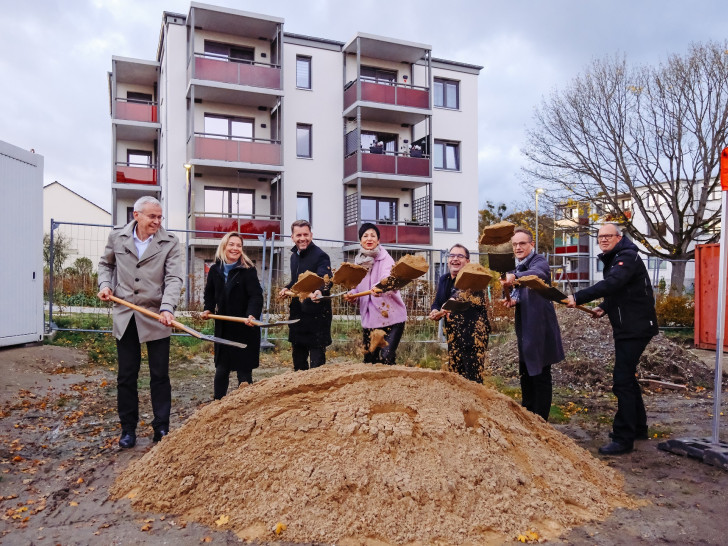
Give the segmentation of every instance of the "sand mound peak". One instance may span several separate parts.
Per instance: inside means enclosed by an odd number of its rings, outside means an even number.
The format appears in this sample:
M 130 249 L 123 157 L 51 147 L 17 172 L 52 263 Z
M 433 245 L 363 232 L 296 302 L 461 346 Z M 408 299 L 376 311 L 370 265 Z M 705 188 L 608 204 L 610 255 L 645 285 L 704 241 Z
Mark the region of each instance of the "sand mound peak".
M 542 537 L 554 537 L 571 526 L 606 517 L 614 507 L 634 505 L 622 490 L 622 477 L 503 394 L 450 373 L 411 368 L 353 364 L 324 366 L 307 372 L 285 374 L 244 387 L 205 407 L 120 475 L 111 491 L 116 498 L 128 496 L 137 509 L 177 514 L 207 524 L 233 530 L 243 539 L 272 539 L 277 522 L 287 525 L 281 537 L 289 541 L 360 542 L 374 539 L 388 543 L 500 543 L 534 527 Z

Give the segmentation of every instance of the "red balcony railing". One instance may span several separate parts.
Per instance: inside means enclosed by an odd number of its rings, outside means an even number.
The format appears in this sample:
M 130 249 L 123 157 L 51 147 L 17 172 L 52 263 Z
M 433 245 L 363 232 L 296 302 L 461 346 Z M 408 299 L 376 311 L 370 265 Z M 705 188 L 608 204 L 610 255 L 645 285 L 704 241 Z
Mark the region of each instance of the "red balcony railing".
M 116 182 L 119 183 L 138 184 L 157 185 L 157 168 L 150 166 L 136 166 L 126 163 L 116 164 Z
M 191 77 L 195 79 L 270 89 L 281 89 L 281 71 L 280 66 L 257 62 L 237 60 L 217 55 L 195 54 Z
M 262 234 L 281 233 L 281 223 L 279 219 L 269 218 L 251 218 L 224 216 L 223 215 L 215 216 L 201 213 L 195 215 L 194 223 L 195 227 L 195 237 L 200 238 L 220 239 L 227 232 L 234 231 L 243 234 L 244 238 L 249 239 L 255 239 L 257 234 Z
M 215 160 L 281 166 L 282 162 L 281 142 L 262 139 L 235 139 L 199 133 L 194 135 L 194 144 L 193 157 L 197 159 Z
M 560 254 L 583 253 L 589 253 L 589 245 L 566 245 L 564 246 L 555 246 L 555 254 Z
M 394 224 L 375 223 L 380 232 L 380 243 L 389 244 L 405 244 L 430 245 L 430 230 L 429 226 L 418 225 Z M 354 224 L 345 226 L 345 241 L 358 241 L 357 225 Z
M 357 157 L 361 154 L 361 172 L 380 173 L 407 176 L 415 176 L 426 177 L 430 176 L 430 161 L 429 157 L 414 157 L 393 152 L 385 153 L 362 153 L 361 151 L 351 154 L 345 158 L 345 176 L 349 176 L 357 172 Z
M 157 104 L 148 102 L 138 101 L 129 101 L 125 99 L 116 99 L 116 119 L 154 123 L 158 122 L 157 111 Z
M 419 87 L 391 82 L 392 83 L 378 83 L 370 81 L 361 80 L 361 100 L 392 105 L 427 109 L 430 107 L 429 88 Z M 352 105 L 357 99 L 357 88 L 356 81 L 350 82 L 349 86 L 345 88 L 344 95 L 344 107 L 345 109 Z

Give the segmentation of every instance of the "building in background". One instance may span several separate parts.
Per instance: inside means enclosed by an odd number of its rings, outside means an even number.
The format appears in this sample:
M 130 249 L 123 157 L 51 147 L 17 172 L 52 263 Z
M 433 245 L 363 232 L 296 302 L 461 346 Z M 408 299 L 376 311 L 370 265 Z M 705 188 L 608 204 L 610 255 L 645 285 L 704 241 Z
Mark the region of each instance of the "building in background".
M 344 254 L 356 248 L 358 226 L 370 220 L 379 226 L 383 243 L 425 251 L 445 249 L 459 241 L 477 250 L 478 229 L 477 114 L 477 78 L 482 67 L 435 58 L 429 45 L 359 33 L 346 43 L 284 32 L 284 19 L 192 2 L 187 15 L 164 12 L 157 56 L 154 61 L 113 57 L 109 75 L 113 160 L 111 172 L 112 214 L 114 224 L 128 221 L 135 198 L 149 194 L 161 198 L 167 228 L 191 230 L 185 241 L 191 259 L 189 277 L 200 280 L 206 262 L 210 263 L 221 232 L 233 229 L 252 235 L 245 244 L 254 261 L 261 258 L 259 234 L 288 234 L 291 221 L 303 218 L 311 221 L 316 241 Z M 287 241 L 277 246 L 275 260 L 287 263 Z
M 60 236 L 65 238 L 68 244 L 68 255 L 63 265 L 71 267 L 77 258 L 87 258 L 92 261 L 94 272 L 105 247 L 89 224 L 103 226 L 111 225 L 111 214 L 107 211 L 58 182 L 55 181 L 43 187 L 43 234 L 50 234 L 52 220 L 58 224 L 53 237 Z

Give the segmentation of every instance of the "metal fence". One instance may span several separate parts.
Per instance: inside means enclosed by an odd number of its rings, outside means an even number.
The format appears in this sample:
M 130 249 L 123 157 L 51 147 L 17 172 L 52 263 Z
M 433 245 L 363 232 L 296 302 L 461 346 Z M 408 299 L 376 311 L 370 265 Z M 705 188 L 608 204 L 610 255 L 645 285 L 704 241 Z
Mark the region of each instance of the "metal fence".
M 95 332 L 109 332 L 112 324 L 111 307 L 97 298 L 97 267 L 112 226 L 106 225 L 52 221 L 50 239 L 46 244 L 46 264 L 56 264 L 46 270 L 44 281 L 47 330 Z M 445 271 L 447 250 L 428 250 L 400 245 L 384 245 L 395 260 L 406 254 L 422 255 L 431 267 L 427 275 L 403 288 L 400 293 L 407 308 L 408 318 L 402 342 L 439 343 L 443 341 L 437 324 L 427 318 L 436 290 L 436 282 L 440 274 Z M 277 294 L 290 279 L 289 263 L 292 245 L 289 236 L 277 234 L 244 234 L 245 251 L 255 264 L 264 294 L 263 318 L 282 318 L 288 316 L 288 300 L 278 300 Z M 195 317 L 202 309 L 202 299 L 207 269 L 213 262 L 215 249 L 223 232 L 204 232 L 205 243 L 200 242 L 201 231 L 169 230 L 178 236 L 186 258 L 184 287 L 177 315 Z M 334 343 L 353 346 L 359 342 L 361 333 L 358 306 L 339 297 L 332 300 L 333 315 L 332 336 Z M 358 242 L 324 239 L 314 239 L 315 243 L 329 254 L 333 270 L 345 261 L 353 261 L 359 247 Z M 263 331 L 269 341 L 287 339 L 287 329 L 279 328 Z

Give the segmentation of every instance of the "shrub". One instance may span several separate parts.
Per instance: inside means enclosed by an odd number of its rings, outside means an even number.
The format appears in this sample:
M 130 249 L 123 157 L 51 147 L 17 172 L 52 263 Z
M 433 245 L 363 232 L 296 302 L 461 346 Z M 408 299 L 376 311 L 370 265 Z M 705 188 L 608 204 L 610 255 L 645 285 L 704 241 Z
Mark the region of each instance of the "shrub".
M 694 327 L 694 301 L 692 297 L 687 295 L 674 295 L 658 293 L 656 303 L 656 309 L 659 326 L 675 326 Z

